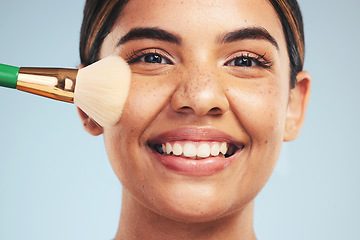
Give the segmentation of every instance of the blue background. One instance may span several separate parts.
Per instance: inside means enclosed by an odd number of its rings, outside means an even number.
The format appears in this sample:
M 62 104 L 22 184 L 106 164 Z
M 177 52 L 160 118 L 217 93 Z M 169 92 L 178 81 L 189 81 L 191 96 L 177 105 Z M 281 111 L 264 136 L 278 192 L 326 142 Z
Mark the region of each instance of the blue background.
M 305 125 L 299 140 L 285 144 L 278 164 L 272 177 L 256 200 L 255 225 L 258 238 L 271 240 L 288 239 L 296 240 L 311 239 L 360 239 L 359 226 L 360 204 L 360 158 L 359 154 L 360 112 L 359 76 L 360 34 L 360 1 L 350 0 L 322 0 L 310 1 L 300 0 L 305 22 L 307 51 L 305 68 L 313 75 L 312 95 Z M 19 239 L 97 239 L 110 239 L 114 237 L 119 219 L 121 199 L 121 186 L 108 163 L 102 137 L 92 137 L 83 130 L 74 105 L 54 101 L 9 89 L 0 89 L 0 124 L 1 128 L 0 147 L 0 239 L 8 240 Z M 78 43 L 84 1 L 62 0 L 17 0 L 7 1 L 1 0 L 0 15 L 0 62 L 20 66 L 42 66 L 75 67 L 79 64 Z

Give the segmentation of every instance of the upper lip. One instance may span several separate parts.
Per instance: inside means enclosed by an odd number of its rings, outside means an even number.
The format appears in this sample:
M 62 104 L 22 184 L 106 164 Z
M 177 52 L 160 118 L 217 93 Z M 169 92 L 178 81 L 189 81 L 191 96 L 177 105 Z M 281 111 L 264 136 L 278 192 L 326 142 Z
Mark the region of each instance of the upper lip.
M 234 145 L 240 149 L 244 144 L 238 140 L 234 137 L 224 132 L 214 128 L 210 127 L 179 127 L 174 129 L 161 133 L 148 141 L 149 144 L 160 144 L 168 142 L 181 141 L 191 141 L 198 142 L 202 141 L 221 142 L 226 142 Z

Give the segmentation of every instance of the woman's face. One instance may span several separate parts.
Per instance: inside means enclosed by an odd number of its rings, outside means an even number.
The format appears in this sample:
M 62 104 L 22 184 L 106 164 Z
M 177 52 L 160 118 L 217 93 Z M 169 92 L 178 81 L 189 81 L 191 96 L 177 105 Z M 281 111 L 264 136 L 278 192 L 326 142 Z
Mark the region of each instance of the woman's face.
M 282 26 L 272 5 L 267 0 L 217 0 L 205 1 L 131 0 L 123 10 L 114 27 L 102 45 L 101 58 L 116 53 L 129 61 L 133 73 L 130 93 L 120 122 L 114 127 L 104 129 L 104 139 L 111 164 L 116 174 L 125 187 L 138 202 L 157 213 L 176 219 L 192 221 L 203 221 L 218 218 L 238 211 L 251 202 L 267 181 L 277 161 L 283 140 L 286 136 L 286 126 L 289 116 L 288 110 L 289 98 L 289 60 Z

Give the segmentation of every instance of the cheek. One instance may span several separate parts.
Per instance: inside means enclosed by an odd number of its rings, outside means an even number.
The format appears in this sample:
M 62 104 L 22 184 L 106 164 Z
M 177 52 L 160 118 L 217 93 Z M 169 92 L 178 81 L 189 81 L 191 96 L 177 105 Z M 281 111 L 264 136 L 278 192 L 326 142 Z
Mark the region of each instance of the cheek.
M 270 175 L 275 165 L 278 158 L 283 140 L 285 125 L 287 104 L 288 102 L 288 92 L 287 87 L 280 84 L 263 82 L 258 84 L 250 83 L 247 86 L 233 87 L 231 91 L 231 100 L 234 113 L 250 139 L 249 156 L 250 161 L 247 163 L 249 168 L 258 171 L 261 169 L 269 173 L 263 175 Z
M 121 122 L 124 126 L 133 128 L 135 132 L 136 131 L 142 132 L 158 115 L 167 104 L 170 97 L 171 90 L 163 84 L 161 86 L 160 80 L 153 78 L 151 79 L 135 75 L 134 74 L 132 78 L 131 89 L 129 95 L 121 120 Z
M 278 84 L 270 84 L 265 82 L 260 84 L 253 83 L 237 84 L 237 87 L 233 87 L 228 90 L 229 101 L 231 102 L 232 110 L 244 131 L 249 138 L 249 145 L 246 151 L 246 161 L 242 161 L 238 168 L 239 176 L 238 183 L 239 195 L 235 198 L 242 199 L 241 194 L 246 193 L 250 198 L 254 198 L 263 187 L 271 175 L 276 164 L 279 156 L 282 144 L 285 125 L 287 101 L 287 88 Z
M 149 79 L 144 79 L 136 75 L 133 75 L 129 95 L 120 120 L 118 124 L 112 128 L 104 129 L 104 138 L 107 152 L 111 164 L 116 174 L 121 182 L 129 177 L 130 179 L 135 176 L 134 172 L 138 166 L 136 163 L 140 158 L 140 148 L 145 146 L 146 142 L 142 142 L 142 136 L 144 132 L 168 103 L 168 100 L 172 90 L 165 86 L 159 87 L 158 79 L 154 78 L 149 81 Z
M 231 99 L 233 110 L 240 122 L 243 126 L 250 136 L 252 141 L 269 141 L 273 138 L 282 138 L 286 116 L 286 111 L 288 100 L 288 91 L 286 90 L 286 86 L 282 86 L 278 84 L 257 83 L 259 84 L 248 84 L 248 86 L 236 87 L 232 87 L 230 91 Z

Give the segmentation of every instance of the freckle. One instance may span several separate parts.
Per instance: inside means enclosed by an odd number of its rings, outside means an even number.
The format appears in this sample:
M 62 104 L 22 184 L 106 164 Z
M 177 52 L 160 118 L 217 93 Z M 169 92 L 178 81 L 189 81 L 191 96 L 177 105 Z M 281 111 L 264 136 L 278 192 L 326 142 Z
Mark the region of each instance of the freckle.
M 268 144 L 268 140 L 267 141 L 266 139 L 265 144 Z

